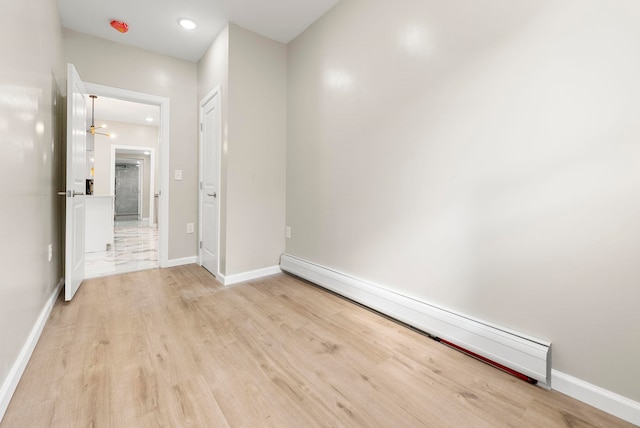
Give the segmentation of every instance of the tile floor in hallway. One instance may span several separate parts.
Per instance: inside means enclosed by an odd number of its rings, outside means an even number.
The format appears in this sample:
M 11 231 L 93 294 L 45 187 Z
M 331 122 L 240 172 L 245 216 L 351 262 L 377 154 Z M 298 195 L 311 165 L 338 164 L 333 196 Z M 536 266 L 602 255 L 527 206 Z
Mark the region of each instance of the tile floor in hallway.
M 114 243 L 109 251 L 86 253 L 85 258 L 85 278 L 93 278 L 122 273 L 155 268 L 159 267 L 158 258 L 158 234 L 157 225 L 149 226 L 140 221 L 116 221 L 114 229 Z

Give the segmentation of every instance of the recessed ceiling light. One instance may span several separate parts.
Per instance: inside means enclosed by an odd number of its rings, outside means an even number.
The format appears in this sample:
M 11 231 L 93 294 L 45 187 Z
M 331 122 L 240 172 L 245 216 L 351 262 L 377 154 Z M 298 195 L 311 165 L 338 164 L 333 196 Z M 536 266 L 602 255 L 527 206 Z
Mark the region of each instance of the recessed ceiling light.
M 145 151 L 144 154 L 144 155 L 148 155 L 151 153 L 149 151 Z
M 197 25 L 193 20 L 185 18 L 182 18 L 178 20 L 179 25 L 183 28 L 188 30 L 192 30 L 196 28 L 198 26 Z
M 146 117 L 145 121 L 146 120 L 148 122 L 152 122 L 155 120 L 151 117 Z

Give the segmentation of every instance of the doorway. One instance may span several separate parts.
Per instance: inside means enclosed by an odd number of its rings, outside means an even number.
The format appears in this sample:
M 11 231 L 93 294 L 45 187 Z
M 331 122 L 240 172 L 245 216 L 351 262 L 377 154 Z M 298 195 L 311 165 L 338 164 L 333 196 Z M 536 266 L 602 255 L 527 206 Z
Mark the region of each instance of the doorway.
M 142 167 L 139 161 L 135 161 L 127 159 L 116 158 L 115 169 L 114 214 L 115 221 L 137 221 L 142 220 L 141 204 L 142 184 Z
M 157 145 L 151 146 L 112 144 L 111 147 L 109 171 L 109 194 L 114 195 L 115 211 L 115 220 L 141 220 L 148 225 L 157 224 L 158 201 L 159 193 L 157 193 L 159 178 L 156 160 Z M 118 199 L 122 197 L 121 206 L 118 206 Z M 118 191 L 118 182 L 123 187 Z M 137 216 L 137 218 L 119 218 Z
M 108 136 L 95 135 L 95 151 L 91 160 L 91 184 L 98 197 L 102 194 L 111 198 L 112 204 L 111 226 L 113 231 L 111 243 L 99 253 L 87 254 L 86 278 L 166 266 L 167 262 L 168 210 L 164 189 L 168 189 L 168 143 L 169 99 L 100 85 L 87 83 L 87 92 L 98 96 L 96 103 L 96 125 L 107 125 L 105 132 L 113 138 L 105 142 Z M 99 113 L 101 107 L 110 102 L 116 102 L 139 105 L 148 111 L 150 106 L 158 113 L 141 116 L 130 112 L 124 117 L 111 120 L 101 120 Z M 125 104 L 120 104 L 119 110 L 125 110 Z

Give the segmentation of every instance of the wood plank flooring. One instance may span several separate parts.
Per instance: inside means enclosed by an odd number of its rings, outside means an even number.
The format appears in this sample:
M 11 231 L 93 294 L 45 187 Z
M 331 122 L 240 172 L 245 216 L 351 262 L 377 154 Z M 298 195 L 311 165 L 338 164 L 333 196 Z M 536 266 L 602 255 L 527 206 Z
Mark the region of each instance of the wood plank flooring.
M 459 353 L 393 321 L 300 280 L 283 274 L 224 288 L 200 266 L 190 265 L 173 268 L 151 270 L 85 281 L 72 302 L 58 300 L 0 427 L 495 427 L 632 427 L 627 423 L 554 391 L 542 390 Z

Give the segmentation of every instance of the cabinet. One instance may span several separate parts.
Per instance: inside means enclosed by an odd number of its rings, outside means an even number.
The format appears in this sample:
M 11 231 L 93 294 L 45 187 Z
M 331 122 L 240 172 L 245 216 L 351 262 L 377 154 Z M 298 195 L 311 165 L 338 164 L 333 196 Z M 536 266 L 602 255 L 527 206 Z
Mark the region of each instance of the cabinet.
M 86 196 L 85 215 L 85 252 L 89 253 L 92 252 L 107 251 L 107 244 L 113 244 L 114 238 L 114 216 L 113 212 L 114 202 L 112 196 Z

